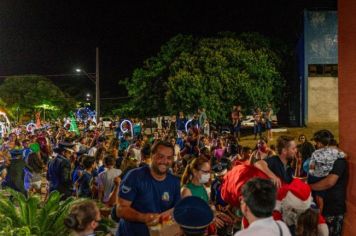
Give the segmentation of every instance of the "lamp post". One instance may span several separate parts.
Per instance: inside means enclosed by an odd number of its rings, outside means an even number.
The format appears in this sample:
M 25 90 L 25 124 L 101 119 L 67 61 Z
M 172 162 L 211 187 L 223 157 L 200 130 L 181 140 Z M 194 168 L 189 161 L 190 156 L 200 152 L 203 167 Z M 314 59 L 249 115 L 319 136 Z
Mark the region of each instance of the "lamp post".
M 76 69 L 76 72 L 85 74 L 95 85 L 95 95 L 96 93 L 95 100 L 96 120 L 98 122 L 99 122 L 100 114 L 100 86 L 99 67 L 99 48 L 96 48 L 96 73 L 88 73 L 85 71 L 79 68 Z

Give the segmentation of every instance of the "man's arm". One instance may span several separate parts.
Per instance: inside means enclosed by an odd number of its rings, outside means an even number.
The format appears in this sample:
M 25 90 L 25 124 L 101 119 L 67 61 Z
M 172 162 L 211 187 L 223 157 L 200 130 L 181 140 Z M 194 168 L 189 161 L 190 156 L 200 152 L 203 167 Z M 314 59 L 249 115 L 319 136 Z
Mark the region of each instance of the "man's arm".
M 100 173 L 97 179 L 98 181 L 97 180 L 98 184 L 98 198 L 99 202 L 102 202 L 104 193 L 104 186 L 103 186 L 101 173 Z
M 276 186 L 277 188 L 281 187 L 281 180 L 270 170 L 266 161 L 262 160 L 255 162 L 254 166 L 266 174 L 272 181 Z
M 327 176 L 323 179 L 313 184 L 310 184 L 311 189 L 316 191 L 320 191 L 329 189 L 333 187 L 337 182 L 340 176 L 342 176 L 345 171 L 347 170 L 346 161 L 345 159 L 338 159 L 334 162 L 333 167 L 333 168 L 331 171 L 328 176 Z
M 114 206 L 114 205 L 119 203 L 118 200 L 119 191 L 119 187 L 121 180 L 122 179 L 118 176 L 116 177 L 115 177 L 113 181 L 114 183 L 114 187 L 112 191 L 109 196 L 109 198 L 106 204 L 108 204 L 110 206 Z
M 335 174 L 329 174 L 327 177 L 313 184 L 310 184 L 311 189 L 315 191 L 321 191 L 326 190 L 333 187 L 335 185 L 339 178 L 339 176 Z
M 141 222 L 144 223 L 149 224 L 157 221 L 158 224 L 159 214 L 155 213 L 142 213 L 136 210 L 131 207 L 132 202 L 121 198 L 119 198 L 119 204 L 117 204 L 116 208 L 116 212 L 117 216 L 126 220 L 131 221 Z

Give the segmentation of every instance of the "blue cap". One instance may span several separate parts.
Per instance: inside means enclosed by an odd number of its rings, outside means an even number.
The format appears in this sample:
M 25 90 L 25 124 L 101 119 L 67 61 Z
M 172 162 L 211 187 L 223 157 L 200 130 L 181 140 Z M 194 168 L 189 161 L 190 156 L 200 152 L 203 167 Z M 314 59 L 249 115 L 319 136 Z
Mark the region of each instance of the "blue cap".
M 59 146 L 53 149 L 54 152 L 59 153 L 65 150 L 67 150 L 73 152 L 75 151 L 72 149 L 74 146 L 74 144 L 67 142 L 61 142 L 57 145 Z
M 173 216 L 174 220 L 179 224 L 183 231 L 189 233 L 203 233 L 209 225 L 213 220 L 214 216 L 212 211 L 208 204 L 205 201 L 198 197 L 193 196 L 189 196 L 180 200 L 177 204 L 174 209 Z
M 228 169 L 227 163 L 223 162 L 222 163 L 218 163 L 216 164 L 212 167 L 212 171 L 215 172 L 216 175 L 219 176 L 223 175 L 227 173 L 227 167 Z

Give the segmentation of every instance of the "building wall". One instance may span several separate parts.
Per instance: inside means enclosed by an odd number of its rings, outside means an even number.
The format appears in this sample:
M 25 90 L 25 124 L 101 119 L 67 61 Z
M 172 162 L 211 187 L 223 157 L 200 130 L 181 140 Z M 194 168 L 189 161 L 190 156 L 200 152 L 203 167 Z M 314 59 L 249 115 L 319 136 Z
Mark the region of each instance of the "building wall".
M 338 34 L 339 36 L 339 74 L 339 126 L 340 146 L 348 155 L 348 161 L 349 179 L 347 191 L 347 212 L 344 224 L 343 236 L 356 235 L 356 144 L 356 73 L 356 19 L 355 15 L 356 9 L 356 1 L 344 0 L 338 0 L 339 28 Z
M 312 123 L 317 122 L 338 122 L 338 79 L 334 77 L 309 77 L 308 80 L 308 122 Z
M 304 52 L 299 54 L 304 56 L 304 69 L 301 80 L 302 94 L 301 100 L 303 109 L 302 114 L 304 122 L 302 123 L 306 124 L 309 122 L 315 122 L 315 118 L 310 118 L 310 114 L 309 107 L 315 105 L 309 104 L 309 97 L 314 98 L 314 95 L 309 96 L 308 92 L 310 84 L 309 86 L 308 64 L 338 64 L 338 15 L 337 11 L 313 10 L 305 10 L 304 15 L 304 30 L 302 44 L 304 47 Z

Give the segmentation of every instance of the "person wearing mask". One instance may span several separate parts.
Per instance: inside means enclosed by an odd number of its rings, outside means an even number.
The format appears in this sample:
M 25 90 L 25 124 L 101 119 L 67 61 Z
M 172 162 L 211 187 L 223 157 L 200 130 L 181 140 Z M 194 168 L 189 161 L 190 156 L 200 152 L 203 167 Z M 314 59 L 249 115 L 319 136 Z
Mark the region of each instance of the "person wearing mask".
M 276 204 L 277 191 L 275 186 L 271 181 L 267 179 L 258 178 L 254 178 L 245 183 L 242 189 L 242 196 L 240 202 L 241 211 L 246 218 L 249 224 L 248 228 L 240 231 L 235 234 L 235 236 L 253 236 L 260 235 L 291 236 L 290 232 L 288 228 L 284 222 L 280 221 L 274 221 L 272 214 Z
M 199 157 L 193 159 L 187 166 L 182 176 L 181 181 L 182 188 L 181 192 L 182 198 L 189 196 L 193 196 L 198 197 L 205 201 L 206 203 L 210 202 L 209 196 L 205 187 L 205 186 L 210 180 L 211 169 L 209 160 L 203 157 Z M 215 223 L 218 228 L 222 228 L 227 224 L 231 224 L 232 219 L 225 214 L 220 211 L 215 218 Z
M 153 224 L 158 223 L 159 218 L 172 213 L 173 208 L 180 199 L 180 186 L 178 178 L 168 172 L 173 162 L 174 148 L 170 142 L 158 141 L 152 146 L 152 161 L 151 166 L 145 166 L 131 170 L 121 181 L 119 193 L 119 203 L 116 207 L 116 215 L 120 218 L 118 230 L 116 236 L 132 236 L 136 235 L 145 236 L 149 236 L 149 232 L 146 224 Z
M 192 160 L 186 168 L 181 180 L 182 189 L 181 194 L 182 192 L 182 197 L 191 196 L 196 196 L 201 198 L 208 203 L 209 201 L 209 197 L 204 185 L 209 182 L 211 169 L 210 164 L 208 159 L 201 157 Z
M 68 215 L 64 220 L 64 225 L 72 231 L 71 235 L 78 236 L 95 236 L 95 230 L 99 225 L 101 219 L 100 212 L 94 201 L 86 200 L 86 201 L 75 204 L 71 208 Z

